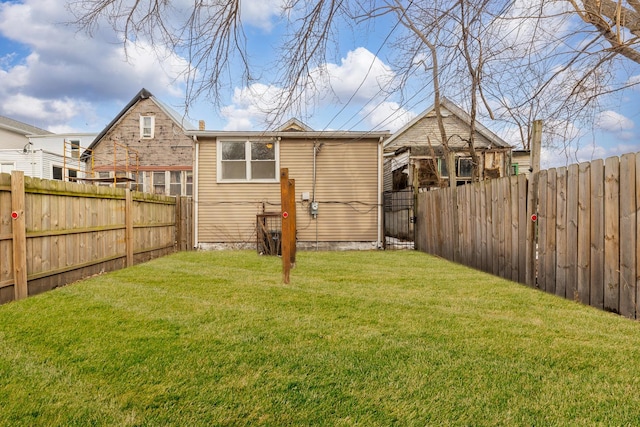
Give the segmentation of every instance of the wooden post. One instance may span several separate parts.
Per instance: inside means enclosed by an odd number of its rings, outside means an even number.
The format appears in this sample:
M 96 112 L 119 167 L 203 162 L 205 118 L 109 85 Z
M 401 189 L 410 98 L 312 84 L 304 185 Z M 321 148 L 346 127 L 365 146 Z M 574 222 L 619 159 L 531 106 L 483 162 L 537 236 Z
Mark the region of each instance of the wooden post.
M 125 234 L 126 256 L 126 263 L 127 267 L 134 266 L 134 247 L 133 224 L 133 210 L 132 195 L 130 189 L 126 189 L 125 206 Z
M 533 124 L 530 146 L 531 158 L 531 175 L 528 191 L 527 216 L 529 222 L 527 226 L 526 269 L 526 284 L 532 287 L 536 285 L 536 258 L 537 249 L 536 222 L 532 220 L 533 215 L 537 215 L 538 195 L 538 187 L 540 167 L 540 159 L 542 135 L 542 120 L 535 120 Z
M 26 242 L 25 199 L 24 171 L 12 171 L 11 176 L 12 222 L 12 231 L 13 237 L 12 241 L 13 261 L 14 295 L 15 300 L 25 299 L 28 295 L 27 272 Z
M 295 180 L 289 179 L 287 168 L 282 168 L 280 172 L 281 196 L 282 220 L 282 227 L 281 246 L 283 266 L 283 280 L 285 284 L 290 284 L 290 269 L 295 264 L 296 248 L 296 228 L 295 219 L 296 215 L 295 196 Z

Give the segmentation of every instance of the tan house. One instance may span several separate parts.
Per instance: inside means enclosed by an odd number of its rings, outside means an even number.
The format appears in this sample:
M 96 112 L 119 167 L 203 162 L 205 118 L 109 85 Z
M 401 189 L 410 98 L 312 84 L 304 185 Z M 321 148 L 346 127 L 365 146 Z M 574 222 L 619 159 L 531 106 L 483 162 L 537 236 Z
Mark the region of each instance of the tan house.
M 196 129 L 184 117 L 152 95 L 148 90 L 142 89 L 123 109 L 92 142 L 81 158 L 87 162 L 87 173 L 93 180 L 105 185 L 126 186 L 134 190 L 169 195 L 191 195 L 193 191 L 193 139 L 185 133 Z
M 194 193 L 195 209 L 195 247 L 206 249 L 237 247 L 255 247 L 264 232 L 277 233 L 281 202 L 279 172 L 281 168 L 288 168 L 290 178 L 295 180 L 297 239 L 299 248 L 344 249 L 380 249 L 383 238 L 382 210 L 383 162 L 383 141 L 390 136 L 387 132 L 315 131 L 294 118 L 278 130 L 261 132 L 199 131 L 189 132 L 195 141 Z
M 451 172 L 455 172 L 458 183 L 470 182 L 472 178 L 473 164 L 468 141 L 470 132 L 471 116 L 445 97 L 441 101 L 441 111 L 449 146 L 455 155 L 455 171 L 447 171 L 444 156 L 444 151 L 434 107 L 429 108 L 391 136 L 384 144 L 385 160 L 385 191 L 396 191 L 408 188 L 427 188 L 447 185 Z M 479 159 L 478 171 L 480 179 L 506 176 L 511 175 L 511 146 L 476 120 L 475 124 L 474 147 Z

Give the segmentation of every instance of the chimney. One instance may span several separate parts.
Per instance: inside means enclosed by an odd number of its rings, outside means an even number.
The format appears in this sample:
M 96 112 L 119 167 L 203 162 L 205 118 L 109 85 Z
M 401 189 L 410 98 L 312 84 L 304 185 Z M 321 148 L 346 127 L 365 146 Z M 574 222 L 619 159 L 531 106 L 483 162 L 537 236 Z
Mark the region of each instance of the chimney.
M 205 121 L 203 120 L 199 120 L 199 129 L 200 131 L 204 131 L 205 129 Z

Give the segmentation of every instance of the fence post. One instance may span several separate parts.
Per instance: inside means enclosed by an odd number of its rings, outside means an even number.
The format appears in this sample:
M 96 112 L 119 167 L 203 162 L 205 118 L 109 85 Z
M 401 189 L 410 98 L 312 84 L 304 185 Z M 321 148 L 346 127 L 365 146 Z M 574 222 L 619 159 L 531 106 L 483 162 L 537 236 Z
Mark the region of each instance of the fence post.
M 25 195 L 24 172 L 20 171 L 12 171 L 11 176 L 12 226 L 12 231 L 13 237 L 12 241 L 13 261 L 14 293 L 15 300 L 25 299 L 28 295 L 27 272 L 26 242 L 25 199 Z
M 132 194 L 130 189 L 125 189 L 125 233 L 126 257 L 126 263 L 127 267 L 134 266 L 134 247 L 133 224 L 133 211 Z
M 533 124 L 532 134 L 530 146 L 531 156 L 531 178 L 528 189 L 527 218 L 528 216 L 527 235 L 526 260 L 526 284 L 532 286 L 536 286 L 536 265 L 537 245 L 536 223 L 533 219 L 533 215 L 537 214 L 538 196 L 538 188 L 540 165 L 540 160 L 542 133 L 542 120 L 535 120 Z

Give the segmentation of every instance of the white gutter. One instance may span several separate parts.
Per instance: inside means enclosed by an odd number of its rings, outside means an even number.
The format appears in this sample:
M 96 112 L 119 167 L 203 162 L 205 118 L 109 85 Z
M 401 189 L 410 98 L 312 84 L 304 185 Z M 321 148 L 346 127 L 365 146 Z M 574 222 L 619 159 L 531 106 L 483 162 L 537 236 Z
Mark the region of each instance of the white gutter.
M 194 206 L 193 218 L 194 218 L 193 224 L 194 248 L 198 248 L 198 217 L 199 211 L 198 207 L 199 203 L 199 196 L 198 192 L 199 182 L 199 144 L 196 136 L 193 135 L 195 157 L 194 164 L 193 176 L 194 182 L 193 194 Z
M 383 242 L 384 237 L 383 220 L 384 211 L 383 208 L 383 181 L 384 177 L 383 162 L 383 142 L 384 138 L 380 137 L 378 145 L 378 240 L 378 247 L 379 249 L 384 247 Z

